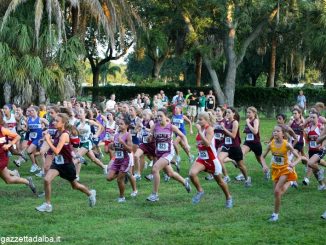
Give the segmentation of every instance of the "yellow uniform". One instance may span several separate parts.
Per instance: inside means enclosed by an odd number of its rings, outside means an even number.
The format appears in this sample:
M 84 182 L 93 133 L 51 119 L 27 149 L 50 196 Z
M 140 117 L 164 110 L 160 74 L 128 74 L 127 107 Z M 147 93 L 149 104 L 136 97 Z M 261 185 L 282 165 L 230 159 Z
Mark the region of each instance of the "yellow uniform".
M 293 169 L 292 173 L 288 168 L 289 164 L 288 159 L 288 150 L 286 146 L 288 141 L 284 140 L 283 140 L 282 144 L 280 147 L 276 147 L 275 143 L 275 139 L 273 139 L 271 143 L 270 148 L 271 151 L 273 156 L 272 159 L 272 180 L 276 182 L 277 182 L 280 177 L 285 175 L 288 177 L 286 181 L 293 181 L 297 180 L 297 175 L 294 169 Z
M 44 115 L 48 112 L 46 111 L 39 111 L 39 116 L 40 118 L 44 118 Z

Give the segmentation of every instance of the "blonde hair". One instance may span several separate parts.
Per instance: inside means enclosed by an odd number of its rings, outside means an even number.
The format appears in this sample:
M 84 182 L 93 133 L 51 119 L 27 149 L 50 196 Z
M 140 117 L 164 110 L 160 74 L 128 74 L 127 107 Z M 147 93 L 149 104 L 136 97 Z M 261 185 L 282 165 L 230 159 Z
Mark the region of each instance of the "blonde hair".
M 198 118 L 201 117 L 206 121 L 208 122 L 210 126 L 214 126 L 215 122 L 216 124 L 216 119 L 215 115 L 211 112 L 210 111 L 208 112 L 201 112 L 198 114 Z
M 251 106 L 246 109 L 254 113 L 255 115 L 255 119 L 258 119 L 258 112 L 256 108 L 252 106 Z
M 317 102 L 314 107 L 320 112 L 325 108 L 325 106 L 323 102 Z

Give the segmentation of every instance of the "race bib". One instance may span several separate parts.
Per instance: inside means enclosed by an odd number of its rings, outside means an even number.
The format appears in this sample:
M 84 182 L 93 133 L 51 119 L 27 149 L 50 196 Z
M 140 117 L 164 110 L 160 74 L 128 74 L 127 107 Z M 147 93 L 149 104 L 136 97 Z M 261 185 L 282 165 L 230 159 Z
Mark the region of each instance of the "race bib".
M 52 136 L 55 135 L 56 131 L 56 129 L 48 129 L 48 133 Z
M 214 136 L 215 139 L 220 140 L 221 140 L 223 136 L 222 133 L 215 133 Z
M 148 136 L 143 136 L 142 139 L 143 143 L 148 143 Z
M 250 133 L 248 133 L 246 137 L 246 140 L 249 141 L 253 141 L 254 139 L 254 134 Z
M 208 152 L 206 151 L 199 151 L 199 158 L 204 159 L 202 160 L 206 160 L 209 159 Z
M 6 137 L 1 137 L 0 140 L 0 144 L 3 144 L 7 142 Z
M 310 148 L 316 148 L 317 146 L 317 142 L 315 141 L 310 141 L 309 144 Z
M 283 165 L 284 163 L 284 158 L 279 156 L 273 156 L 273 163 L 274 163 L 278 165 Z
M 225 144 L 227 145 L 231 145 L 232 143 L 232 138 L 230 137 L 225 137 Z
M 87 137 L 85 136 L 80 136 L 80 141 L 83 142 L 87 141 Z
M 122 151 L 115 151 L 115 157 L 118 159 L 123 159 L 124 157 L 124 152 Z
M 58 165 L 60 165 L 64 164 L 64 159 L 62 155 L 56 155 L 54 158 L 55 163 Z
M 161 152 L 167 152 L 169 149 L 169 144 L 167 143 L 158 143 L 157 146 L 157 150 Z
M 130 132 L 131 136 L 134 136 L 132 137 L 136 136 L 136 133 L 134 129 L 131 129 Z
M 37 132 L 30 132 L 29 136 L 30 136 L 31 139 L 33 139 L 37 138 Z
M 208 102 L 210 103 L 208 104 L 213 104 L 215 102 L 212 100 Z

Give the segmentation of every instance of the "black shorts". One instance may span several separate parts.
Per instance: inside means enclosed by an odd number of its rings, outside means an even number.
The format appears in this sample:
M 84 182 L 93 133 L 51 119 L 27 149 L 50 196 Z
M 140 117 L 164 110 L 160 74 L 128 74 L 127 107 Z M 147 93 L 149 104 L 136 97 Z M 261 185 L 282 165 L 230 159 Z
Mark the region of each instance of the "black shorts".
M 222 152 L 226 152 L 228 153 L 228 157 L 237 162 L 243 160 L 243 154 L 240 146 L 238 147 L 229 147 L 223 146 L 222 148 Z
M 319 151 L 309 151 L 308 154 L 310 159 L 313 155 L 318 155 L 319 158 L 318 163 L 320 163 L 320 160 L 324 158 L 326 154 L 326 149 L 323 149 Z
M 260 142 L 259 143 L 246 141 L 245 140 L 244 145 L 248 146 L 251 151 L 256 155 L 254 156 L 260 157 L 262 154 L 262 146 Z
M 304 145 L 304 143 L 303 142 L 299 142 L 294 145 L 294 149 L 299 150 L 297 151 L 302 152 Z
M 69 182 L 73 182 L 76 178 L 76 172 L 75 165 L 73 163 L 69 164 L 60 164 L 60 165 L 53 163 L 50 168 L 50 169 L 54 169 L 58 171 L 59 172 L 59 176 L 64 179 L 68 180 Z

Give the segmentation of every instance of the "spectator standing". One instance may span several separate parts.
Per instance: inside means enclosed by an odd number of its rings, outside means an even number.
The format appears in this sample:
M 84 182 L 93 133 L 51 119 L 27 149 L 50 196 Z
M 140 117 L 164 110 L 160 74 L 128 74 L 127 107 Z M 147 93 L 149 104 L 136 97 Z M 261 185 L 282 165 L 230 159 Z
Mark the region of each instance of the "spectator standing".
M 160 93 L 163 106 L 166 107 L 167 106 L 169 101 L 167 96 L 165 94 L 163 90 L 161 90 Z
M 215 95 L 214 95 L 212 90 L 210 90 L 206 98 L 207 102 L 206 108 L 209 110 L 214 110 L 216 105 L 216 100 Z
M 195 118 L 197 114 L 197 110 L 198 100 L 197 93 L 195 90 L 194 93 L 189 96 L 187 101 L 188 107 L 187 114 L 192 123 L 194 123 Z
M 306 107 L 306 99 L 305 94 L 304 96 L 302 89 L 301 91 L 300 89 L 299 94 L 297 97 L 297 104 L 301 107 L 302 111 L 304 111 L 305 113 Z
M 115 94 L 112 94 L 110 97 L 110 101 L 109 99 L 106 103 L 106 106 L 105 111 L 108 112 L 114 112 L 116 102 L 115 101 Z
M 203 112 L 205 111 L 206 101 L 206 97 L 203 91 L 200 91 L 200 94 L 198 106 L 198 113 Z

